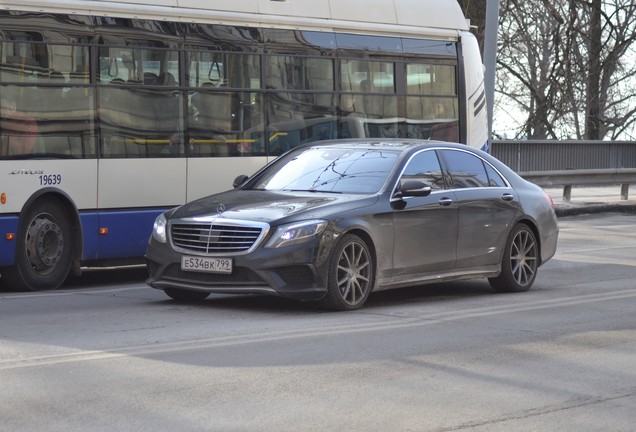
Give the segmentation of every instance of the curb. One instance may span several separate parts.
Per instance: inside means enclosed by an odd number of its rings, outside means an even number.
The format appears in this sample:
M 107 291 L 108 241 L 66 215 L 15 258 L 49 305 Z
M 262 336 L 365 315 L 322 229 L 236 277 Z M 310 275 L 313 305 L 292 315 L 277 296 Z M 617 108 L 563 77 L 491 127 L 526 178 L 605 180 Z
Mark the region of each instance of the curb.
M 618 203 L 614 204 L 586 204 L 584 203 L 578 206 L 575 205 L 567 206 L 556 204 L 555 207 L 555 212 L 558 217 L 563 217 L 587 214 L 612 213 L 619 213 L 636 214 L 636 204 L 622 204 Z

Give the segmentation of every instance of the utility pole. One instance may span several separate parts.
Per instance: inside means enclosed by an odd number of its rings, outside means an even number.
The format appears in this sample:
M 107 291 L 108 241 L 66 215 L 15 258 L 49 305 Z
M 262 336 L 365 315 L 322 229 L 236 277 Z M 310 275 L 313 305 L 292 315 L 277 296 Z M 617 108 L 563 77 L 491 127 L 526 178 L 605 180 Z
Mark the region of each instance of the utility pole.
M 494 99 L 494 95 L 496 72 L 497 40 L 499 11 L 499 0 L 487 0 L 484 47 L 485 85 L 488 119 L 488 135 L 489 143 L 492 138 L 492 134 Z

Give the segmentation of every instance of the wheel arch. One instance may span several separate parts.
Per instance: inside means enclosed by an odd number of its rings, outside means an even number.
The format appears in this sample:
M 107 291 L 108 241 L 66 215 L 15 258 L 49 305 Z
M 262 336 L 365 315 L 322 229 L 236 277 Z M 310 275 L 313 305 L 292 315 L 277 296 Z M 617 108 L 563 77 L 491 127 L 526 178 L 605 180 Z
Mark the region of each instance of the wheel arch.
M 537 251 L 538 267 L 542 265 L 542 261 L 541 257 L 542 257 L 541 251 L 542 247 L 540 234 L 536 222 L 528 218 L 523 218 L 515 222 L 515 226 L 521 224 L 525 225 L 533 232 L 537 246 Z
M 344 232 L 343 231 L 342 235 L 349 234 L 355 235 L 362 239 L 366 244 L 371 252 L 371 256 L 373 261 L 374 269 L 374 280 L 377 280 L 378 265 L 377 260 L 377 254 L 375 244 L 371 236 L 368 232 L 363 229 L 357 227 Z

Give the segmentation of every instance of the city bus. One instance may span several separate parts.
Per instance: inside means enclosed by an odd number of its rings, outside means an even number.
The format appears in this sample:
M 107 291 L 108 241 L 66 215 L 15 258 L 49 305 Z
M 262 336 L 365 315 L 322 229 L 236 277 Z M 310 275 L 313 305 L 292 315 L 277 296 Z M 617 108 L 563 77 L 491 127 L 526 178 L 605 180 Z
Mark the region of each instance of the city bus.
M 0 284 L 14 290 L 42 290 L 59 288 L 70 274 L 77 275 L 86 267 L 142 262 L 154 219 L 161 211 L 230 187 L 235 176 L 252 173 L 293 146 L 325 139 L 360 137 L 401 137 L 448 140 L 479 148 L 488 146 L 483 68 L 478 45 L 456 0 L 251 0 L 237 1 L 215 0 L 0 0 Z

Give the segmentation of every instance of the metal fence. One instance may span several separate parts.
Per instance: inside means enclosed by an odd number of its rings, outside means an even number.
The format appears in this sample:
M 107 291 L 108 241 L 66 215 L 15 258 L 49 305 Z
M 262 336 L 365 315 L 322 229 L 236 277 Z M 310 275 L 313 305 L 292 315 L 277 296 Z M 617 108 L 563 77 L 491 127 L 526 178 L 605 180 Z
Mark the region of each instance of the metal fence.
M 620 141 L 547 141 L 517 140 L 499 140 L 491 142 L 491 154 L 518 172 L 581 169 L 603 169 L 636 168 L 636 142 Z

